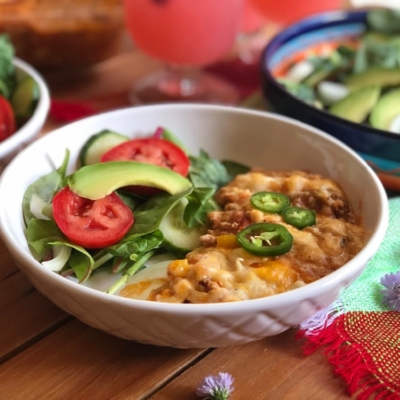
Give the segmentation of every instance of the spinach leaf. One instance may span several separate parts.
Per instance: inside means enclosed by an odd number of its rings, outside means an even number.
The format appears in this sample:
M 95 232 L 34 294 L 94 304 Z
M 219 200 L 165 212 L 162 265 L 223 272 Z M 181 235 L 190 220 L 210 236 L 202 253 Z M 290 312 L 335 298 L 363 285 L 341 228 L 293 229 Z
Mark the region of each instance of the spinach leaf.
M 163 242 L 164 238 L 161 231 L 157 230 L 151 233 L 141 236 L 129 241 L 119 242 L 118 244 L 108 247 L 107 249 L 111 254 L 115 256 L 124 258 L 128 258 L 133 261 L 136 261 L 140 256 L 148 251 L 158 248 Z
M 394 39 L 390 39 L 384 42 L 377 40 L 368 39 L 363 41 L 355 57 L 353 72 L 357 73 L 362 72 L 371 67 L 380 67 L 391 68 L 400 67 L 400 38 L 396 38 Z
M 48 242 L 48 245 L 54 246 L 57 245 L 62 245 L 67 246 L 72 248 L 72 251 L 67 263 L 67 268 L 64 268 L 62 272 L 65 272 L 65 269 L 72 269 L 72 270 L 78 279 L 80 284 L 88 279 L 94 269 L 95 262 L 91 254 L 84 248 L 78 245 L 72 243 L 64 239 L 60 239 L 60 240 Z
M 216 190 L 232 180 L 225 167 L 220 161 L 210 157 L 204 150 L 201 150 L 198 157 L 190 156 L 190 161 L 189 178 L 194 186 L 195 187 L 205 187 L 212 188 Z
M 80 283 L 85 282 L 90 276 L 93 271 L 94 267 L 94 261 L 92 257 L 83 247 L 72 244 L 67 242 L 61 243 L 54 243 L 55 244 L 62 244 L 67 245 L 73 248 L 74 250 L 71 255 L 68 261 L 68 264 L 73 270 Z
M 22 204 L 23 217 L 26 225 L 28 225 L 30 220 L 35 217 L 30 210 L 30 204 L 33 195 L 37 195 L 48 205 L 50 205 L 54 194 L 60 190 L 66 175 L 66 171 L 70 154 L 68 149 L 67 151 L 62 164 L 59 168 L 41 177 L 30 185 L 29 185 L 24 194 Z
M 234 179 L 237 175 L 247 173 L 250 169 L 251 168 L 247 166 L 237 162 L 229 160 L 222 160 L 222 163 L 226 169 L 227 172 L 230 177 L 230 180 Z
M 15 68 L 13 63 L 14 53 L 14 48 L 11 43 L 8 35 L 0 35 L 0 70 L 1 92 L 4 97 L 9 98 L 16 85 Z
M 190 228 L 201 226 L 206 224 L 207 220 L 207 213 L 215 210 L 219 208 L 217 204 L 213 199 L 213 196 L 215 192 L 215 189 L 207 188 L 196 188 L 191 194 L 186 197 L 189 201 L 184 210 L 183 219 L 187 226 Z
M 350 70 L 353 64 L 355 51 L 347 46 L 341 45 L 327 57 L 326 56 L 320 57 L 312 57 L 307 60 L 313 63 L 315 67 L 311 73 L 303 79 L 302 79 L 300 83 L 315 88 L 321 81 L 335 79 L 338 75 Z M 305 89 L 300 86 L 297 90 L 302 89 L 300 93 L 304 92 L 302 99 L 308 102 L 313 101 Z M 320 59 L 317 64 L 316 59 Z
M 375 9 L 368 12 L 366 17 L 367 25 L 369 29 L 388 34 L 395 34 L 400 33 L 400 10 L 390 9 Z
M 10 96 L 10 90 L 7 85 L 5 81 L 0 80 L 0 95 L 8 99 Z
M 288 81 L 283 79 L 279 79 L 278 81 L 284 86 L 286 90 L 294 96 L 305 102 L 309 104 L 314 104 L 315 100 L 317 99 L 313 88 L 307 84 L 305 83 L 300 83 Z
M 26 235 L 28 244 L 32 253 L 34 257 L 37 261 L 42 262 L 46 254 L 51 247 L 51 242 L 57 241 L 61 241 L 65 240 L 65 237 L 54 221 L 41 219 L 31 218 L 27 226 Z
M 82 247 L 69 242 L 65 237 L 54 221 L 41 219 L 31 218 L 28 224 L 26 235 L 27 237 L 28 244 L 36 260 L 42 262 L 45 256 L 51 247 L 55 245 L 63 245 L 71 247 L 73 250 L 67 264 L 72 268 L 80 283 L 84 282 L 90 275 L 94 267 L 94 258 Z
M 133 211 L 141 204 L 145 201 L 144 200 L 135 195 L 124 190 L 117 190 L 116 193 L 129 208 Z
M 182 192 L 172 195 L 164 193 L 154 196 L 138 207 L 135 211 L 135 220 L 132 227 L 121 241 L 121 243 L 132 241 L 138 237 L 146 235 L 156 231 L 158 229 L 162 219 L 177 203 L 182 198 L 186 196 L 192 192 L 193 187 L 190 187 Z

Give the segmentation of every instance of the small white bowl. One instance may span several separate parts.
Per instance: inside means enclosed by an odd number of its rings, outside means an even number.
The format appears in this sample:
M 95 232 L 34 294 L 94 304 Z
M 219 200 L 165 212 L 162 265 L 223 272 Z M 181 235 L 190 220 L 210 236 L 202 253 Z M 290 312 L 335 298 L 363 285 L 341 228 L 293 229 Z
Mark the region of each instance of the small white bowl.
M 0 143 L 0 173 L 10 159 L 18 152 L 36 138 L 45 123 L 50 107 L 50 97 L 49 90 L 42 76 L 31 66 L 27 63 L 17 58 L 14 59 L 14 64 L 17 70 L 19 70 L 25 74 L 30 76 L 35 80 L 39 87 L 40 96 L 36 107 L 30 119 L 12 135 Z
M 79 121 L 52 132 L 36 141 L 14 158 L 5 170 L 0 183 L 0 234 L 15 261 L 37 289 L 60 307 L 89 325 L 120 337 L 145 343 L 183 348 L 219 347 L 245 343 L 277 334 L 299 324 L 332 302 L 342 288 L 356 279 L 379 247 L 384 237 L 388 221 L 388 201 L 382 185 L 368 165 L 354 152 L 336 139 L 316 129 L 288 118 L 268 113 L 221 106 L 171 104 L 130 108 L 106 113 Z M 172 304 L 129 299 L 107 294 L 70 281 L 46 269 L 32 257 L 27 245 L 21 207 L 24 192 L 28 185 L 61 164 L 67 147 L 71 151 L 70 172 L 76 162 L 79 149 L 92 134 L 104 129 L 109 129 L 132 136 L 145 136 L 153 132 L 157 126 L 163 126 L 174 132 L 195 155 L 201 147 L 214 158 L 235 160 L 246 164 L 275 170 L 292 169 L 304 169 L 336 179 L 345 191 L 355 211 L 363 213 L 365 228 L 371 233 L 364 248 L 347 264 L 324 278 L 292 291 L 265 298 L 220 304 Z

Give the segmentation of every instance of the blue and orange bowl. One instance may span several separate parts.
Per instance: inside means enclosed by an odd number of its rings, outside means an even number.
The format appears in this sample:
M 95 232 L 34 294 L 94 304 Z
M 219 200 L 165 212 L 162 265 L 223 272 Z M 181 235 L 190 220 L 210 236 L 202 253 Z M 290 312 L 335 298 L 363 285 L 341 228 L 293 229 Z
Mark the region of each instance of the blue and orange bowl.
M 378 174 L 385 186 L 391 189 L 400 190 L 400 134 L 393 133 L 377 129 L 367 125 L 355 123 L 335 116 L 326 111 L 317 108 L 297 98 L 287 91 L 276 79 L 276 73 L 282 65 L 297 54 L 311 47 L 331 41 L 354 38 L 363 33 L 366 27 L 366 11 L 334 11 L 314 15 L 289 26 L 272 38 L 264 50 L 261 59 L 262 91 L 269 110 L 294 118 L 318 128 L 332 135 L 348 145 L 360 154 Z

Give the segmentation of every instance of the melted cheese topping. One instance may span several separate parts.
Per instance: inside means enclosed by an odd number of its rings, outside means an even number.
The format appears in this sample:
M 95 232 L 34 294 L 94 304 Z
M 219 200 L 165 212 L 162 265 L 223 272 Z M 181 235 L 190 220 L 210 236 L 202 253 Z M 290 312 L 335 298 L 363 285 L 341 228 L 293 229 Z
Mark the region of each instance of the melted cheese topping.
M 344 265 L 360 251 L 365 241 L 365 232 L 359 220 L 352 212 L 348 201 L 340 186 L 334 181 L 319 175 L 296 171 L 277 172 L 255 169 L 246 174 L 239 175 L 217 193 L 216 199 L 224 210 L 208 213 L 209 227 L 207 234 L 201 238 L 203 245 L 188 254 L 184 260 L 173 261 L 168 268 L 168 276 L 166 282 L 151 292 L 148 299 L 153 301 L 195 303 L 227 302 L 259 298 L 291 290 L 321 278 Z M 236 234 L 247 226 L 258 222 L 270 222 L 282 224 L 290 231 L 294 239 L 291 251 L 278 257 L 260 257 L 247 252 L 236 244 Z M 290 198 L 292 205 L 315 210 L 317 214 L 317 225 L 300 230 L 286 223 L 280 215 L 265 213 L 252 207 L 250 200 L 251 195 L 261 191 L 270 191 L 284 193 Z

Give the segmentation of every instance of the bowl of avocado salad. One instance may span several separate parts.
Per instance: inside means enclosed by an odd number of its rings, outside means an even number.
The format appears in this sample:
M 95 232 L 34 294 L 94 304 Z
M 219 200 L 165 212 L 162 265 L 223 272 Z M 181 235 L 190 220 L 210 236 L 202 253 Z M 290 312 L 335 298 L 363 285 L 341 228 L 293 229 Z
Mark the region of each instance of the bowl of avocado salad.
M 375 170 L 397 175 L 397 171 L 400 164 L 400 11 L 394 10 L 374 9 L 370 10 L 329 12 L 312 16 L 290 26 L 275 36 L 264 49 L 261 64 L 263 82 L 262 90 L 269 109 L 310 124 L 327 132 L 350 146 L 366 159 Z
M 24 61 L 15 57 L 14 47 L 7 35 L 3 34 L 0 37 L 0 173 L 14 155 L 33 140 L 40 131 L 44 124 L 50 107 L 50 97 L 49 90 L 45 81 L 39 72 L 30 65 Z

